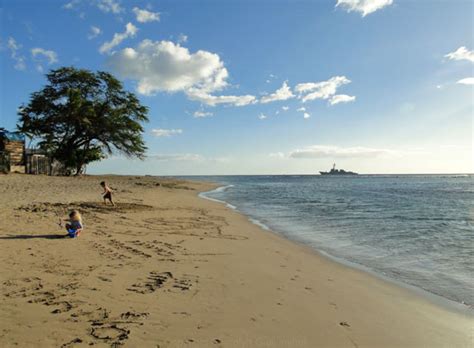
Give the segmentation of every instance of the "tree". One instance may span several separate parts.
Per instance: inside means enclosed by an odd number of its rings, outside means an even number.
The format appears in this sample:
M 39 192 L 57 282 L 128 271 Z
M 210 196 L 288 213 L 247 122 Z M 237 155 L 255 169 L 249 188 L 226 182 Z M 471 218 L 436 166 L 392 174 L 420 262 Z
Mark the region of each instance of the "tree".
M 38 139 L 38 146 L 54 160 L 60 161 L 67 170 L 75 170 L 76 175 L 80 175 L 88 163 L 102 159 L 116 151 L 130 157 L 144 158 L 146 147 L 142 137 L 143 129 L 142 123 L 147 122 L 148 108 L 141 105 L 137 97 L 132 93 L 124 90 L 121 82 L 107 72 L 99 71 L 95 73 L 88 70 L 64 67 L 59 69 L 50 71 L 46 76 L 49 83 L 42 90 L 32 93 L 29 104 L 19 109 L 20 120 L 17 126 L 18 130 L 33 139 Z

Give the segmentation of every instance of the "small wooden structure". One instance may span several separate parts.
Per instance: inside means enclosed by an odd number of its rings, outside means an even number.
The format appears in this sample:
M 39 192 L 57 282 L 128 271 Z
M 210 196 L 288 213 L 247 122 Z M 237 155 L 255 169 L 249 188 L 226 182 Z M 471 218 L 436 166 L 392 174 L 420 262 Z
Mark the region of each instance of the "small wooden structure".
M 0 129 L 0 171 L 8 173 L 9 172 L 14 172 L 25 173 L 25 138 L 23 134 L 16 132 L 9 132 L 3 129 Z
M 12 173 L 10 172 L 24 173 L 38 175 L 65 175 L 67 172 L 63 165 L 57 161 L 52 160 L 44 151 L 37 149 L 25 149 L 25 136 L 18 132 L 10 132 L 0 127 L 0 173 Z
M 40 175 L 38 174 L 48 175 L 52 175 L 52 164 L 50 158 L 40 151 L 32 149 L 26 149 L 25 161 L 26 167 L 26 173 L 31 174 Z

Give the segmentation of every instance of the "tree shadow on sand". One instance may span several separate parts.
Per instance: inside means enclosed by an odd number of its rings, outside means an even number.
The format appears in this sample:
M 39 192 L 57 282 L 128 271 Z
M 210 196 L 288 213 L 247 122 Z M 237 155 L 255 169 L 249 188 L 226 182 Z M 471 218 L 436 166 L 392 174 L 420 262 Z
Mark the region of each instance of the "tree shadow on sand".
M 0 240 L 17 240 L 36 239 L 59 239 L 68 238 L 70 237 L 66 234 L 53 234 L 33 235 L 28 235 L 25 234 L 21 235 L 12 235 L 4 236 L 0 235 Z

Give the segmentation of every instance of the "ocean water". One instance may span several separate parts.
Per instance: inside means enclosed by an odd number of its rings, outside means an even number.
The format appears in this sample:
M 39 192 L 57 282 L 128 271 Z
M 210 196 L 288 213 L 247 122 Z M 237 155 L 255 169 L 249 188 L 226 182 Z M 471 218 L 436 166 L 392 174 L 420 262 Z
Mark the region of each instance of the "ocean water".
M 204 194 L 209 198 L 223 201 L 245 214 L 252 220 L 289 239 L 297 241 L 336 258 L 355 264 L 391 279 L 420 288 L 432 293 L 472 308 L 474 301 L 474 175 L 409 175 L 393 176 L 371 175 L 351 177 L 299 176 L 223 176 L 187 177 L 192 179 L 211 181 L 222 184 L 221 188 Z

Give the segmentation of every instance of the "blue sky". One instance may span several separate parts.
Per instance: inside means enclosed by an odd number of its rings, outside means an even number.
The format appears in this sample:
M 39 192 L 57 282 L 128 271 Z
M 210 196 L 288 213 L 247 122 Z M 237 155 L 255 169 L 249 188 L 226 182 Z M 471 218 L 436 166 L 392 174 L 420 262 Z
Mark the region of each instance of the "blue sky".
M 110 71 L 124 82 L 127 89 L 135 91 L 143 104 L 150 107 L 150 119 L 144 136 L 149 148 L 146 161 L 128 160 L 118 155 L 89 167 L 88 173 L 154 174 L 167 175 L 202 174 L 265 174 L 312 173 L 330 168 L 335 161 L 339 167 L 366 173 L 446 173 L 474 171 L 473 156 L 473 1 L 338 0 L 316 1 L 245 0 L 221 1 L 139 1 L 95 0 L 49 1 L 1 0 L 0 63 L 0 126 L 15 129 L 17 108 L 45 84 L 44 74 L 50 69 L 73 65 L 81 68 Z

